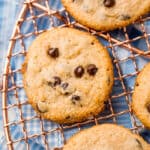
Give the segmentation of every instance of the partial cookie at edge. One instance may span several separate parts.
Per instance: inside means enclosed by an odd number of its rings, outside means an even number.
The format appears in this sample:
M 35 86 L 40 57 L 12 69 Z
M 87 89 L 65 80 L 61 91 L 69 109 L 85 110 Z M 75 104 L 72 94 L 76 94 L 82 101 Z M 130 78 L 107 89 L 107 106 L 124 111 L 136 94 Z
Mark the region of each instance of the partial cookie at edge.
M 121 150 L 148 150 L 150 149 L 150 145 L 145 142 L 140 136 L 132 133 L 127 129 L 123 127 L 117 125 L 111 124 L 103 124 L 101 125 L 93 126 L 93 127 L 83 130 L 74 135 L 68 140 L 66 145 L 65 145 L 63 150 L 79 150 L 77 149 L 84 150 L 101 150 L 99 149 L 108 150 L 112 149 Z
M 132 23 L 140 17 L 140 16 L 145 14 L 149 12 L 150 10 L 150 0 L 143 0 L 145 1 L 137 0 L 111 0 L 114 1 L 112 6 L 111 4 L 109 7 L 105 4 L 104 5 L 104 0 L 97 0 L 92 1 L 86 0 L 62 0 L 62 2 L 67 11 L 80 23 L 90 28 L 92 28 L 98 30 L 112 30 L 117 28 L 126 26 Z
M 132 98 L 132 107 L 133 111 L 135 114 L 146 127 L 150 128 L 150 81 L 149 83 L 150 79 L 150 63 L 148 63 L 142 70 L 137 77 L 134 90 Z

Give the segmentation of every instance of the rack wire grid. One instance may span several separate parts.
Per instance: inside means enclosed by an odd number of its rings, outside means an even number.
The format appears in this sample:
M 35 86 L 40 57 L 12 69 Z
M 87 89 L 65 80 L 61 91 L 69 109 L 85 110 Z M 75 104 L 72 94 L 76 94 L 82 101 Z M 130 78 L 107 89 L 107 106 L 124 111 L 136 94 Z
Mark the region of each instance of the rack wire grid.
M 150 46 L 149 42 L 150 30 L 148 30 L 146 25 L 150 23 L 150 19 L 149 15 L 142 17 L 132 25 L 109 32 L 97 31 L 88 28 L 75 21 L 66 11 L 59 0 L 53 1 L 54 0 L 45 0 L 41 1 L 35 0 L 26 0 L 24 3 L 13 31 L 12 38 L 10 39 L 7 57 L 3 75 L 3 81 L 2 98 L 3 106 L 2 104 L 3 113 L 4 129 L 7 141 L 7 145 L 10 150 L 15 149 L 17 144 L 22 142 L 25 146 L 25 149 L 30 149 L 29 141 L 38 139 L 45 149 L 61 149 L 69 137 L 80 130 L 95 125 L 109 122 L 119 124 L 131 129 L 133 132 L 138 133 L 139 129 L 144 128 L 144 127 L 136 118 L 132 113 L 131 106 L 131 97 L 133 90 L 134 82 L 137 75 L 142 67 L 138 64 L 140 60 L 149 61 L 150 55 Z M 69 125 L 60 125 L 43 119 L 34 112 L 27 100 L 27 98 L 22 97 L 23 90 L 22 78 L 18 81 L 17 77 L 21 77 L 21 66 L 26 55 L 28 46 L 37 35 L 55 26 L 77 28 L 81 30 L 84 30 L 96 36 L 104 45 L 108 50 L 112 58 L 114 67 L 115 77 L 115 81 L 112 94 L 106 104 L 105 110 L 97 116 L 89 119 L 83 122 Z M 19 126 L 19 133 L 17 137 L 12 135 L 16 126 Z M 59 7 L 52 7 L 56 1 L 59 3 Z M 138 42 L 142 42 L 143 47 L 139 46 Z M 39 130 L 34 131 L 34 124 Z M 16 113 L 13 119 L 11 113 Z M 26 28 L 30 25 L 30 29 Z M 127 69 L 122 69 L 124 67 Z

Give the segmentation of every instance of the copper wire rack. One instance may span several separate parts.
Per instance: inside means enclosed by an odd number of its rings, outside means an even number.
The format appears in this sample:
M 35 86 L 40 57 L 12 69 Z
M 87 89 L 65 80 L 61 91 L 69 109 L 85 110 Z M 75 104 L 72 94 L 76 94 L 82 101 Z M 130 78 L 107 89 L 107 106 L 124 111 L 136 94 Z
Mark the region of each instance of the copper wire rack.
M 23 141 L 26 146 L 26 149 L 30 149 L 29 140 L 40 136 L 44 144 L 45 149 L 61 149 L 69 137 L 76 132 L 83 129 L 83 128 L 107 122 L 110 122 L 123 125 L 129 128 L 134 132 L 138 133 L 139 129 L 144 128 L 143 126 L 136 118 L 133 114 L 131 108 L 131 96 L 133 92 L 133 88 L 129 87 L 125 80 L 131 78 L 135 79 L 141 68 L 138 63 L 138 59 L 148 60 L 150 57 L 150 45 L 149 41 L 150 31 L 148 34 L 147 25 L 150 20 L 149 15 L 142 17 L 137 21 L 133 24 L 129 26 L 109 32 L 97 31 L 90 29 L 80 24 L 70 17 L 66 10 L 62 7 L 58 9 L 51 7 L 51 2 L 54 0 L 45 0 L 41 1 L 35 0 L 28 0 L 24 2 L 24 3 L 13 31 L 12 38 L 10 39 L 8 51 L 3 76 L 2 103 L 4 128 L 7 142 L 7 145 L 10 150 L 15 149 L 15 144 Z M 115 81 L 113 90 L 112 94 L 108 100 L 104 112 L 97 116 L 89 119 L 83 122 L 70 125 L 59 125 L 49 130 L 45 130 L 44 126 L 45 120 L 44 120 L 35 114 L 31 115 L 26 118 L 23 115 L 23 107 L 29 105 L 26 99 L 22 102 L 18 92 L 20 89 L 23 90 L 23 85 L 17 85 L 15 78 L 16 74 L 21 74 L 21 64 L 24 62 L 17 62 L 17 64 L 20 63 L 20 67 L 16 68 L 12 67 L 13 60 L 20 57 L 24 58 L 26 56 L 28 47 L 26 41 L 31 41 L 30 37 L 35 37 L 41 33 L 55 26 L 77 28 L 89 32 L 94 35 L 103 43 L 110 53 L 112 58 L 114 67 L 115 75 Z M 39 128 L 41 128 L 41 132 L 28 135 L 28 127 L 24 124 L 38 118 L 39 119 L 38 123 Z M 22 129 L 23 137 L 18 139 L 13 139 L 10 129 L 12 126 L 16 126 L 21 125 Z M 49 142 L 50 135 L 56 133 L 60 133 L 59 139 L 61 139 L 61 146 L 56 144 L 52 146 Z M 16 108 L 17 113 L 20 117 L 20 119 L 16 121 L 10 121 L 9 114 L 11 109 Z M 40 28 L 37 20 L 42 18 L 46 18 L 48 22 L 44 28 Z M 26 32 L 22 32 L 23 25 L 28 23 L 32 23 L 32 31 Z M 142 49 L 141 47 L 135 46 L 136 41 L 137 42 L 141 40 L 147 49 Z M 130 70 L 133 70 L 127 73 L 122 70 L 122 65 L 127 65 L 129 61 L 131 65 L 126 67 Z M 9 93 L 13 93 L 14 97 L 13 103 L 9 103 L 10 100 Z M 129 54 L 128 56 L 122 55 L 122 57 L 118 57 L 118 51 L 121 53 L 128 52 Z M 118 106 L 118 102 L 120 102 L 127 107 Z M 20 49 L 15 50 L 16 44 L 19 44 Z M 119 38 L 120 33 L 124 38 Z M 70 132 L 74 130 L 72 129 L 76 129 L 75 132 Z M 119 121 L 119 118 L 122 118 L 122 121 Z M 125 120 L 128 118 L 127 123 Z M 117 106 L 120 109 L 116 109 Z M 10 81 L 12 83 L 9 85 Z

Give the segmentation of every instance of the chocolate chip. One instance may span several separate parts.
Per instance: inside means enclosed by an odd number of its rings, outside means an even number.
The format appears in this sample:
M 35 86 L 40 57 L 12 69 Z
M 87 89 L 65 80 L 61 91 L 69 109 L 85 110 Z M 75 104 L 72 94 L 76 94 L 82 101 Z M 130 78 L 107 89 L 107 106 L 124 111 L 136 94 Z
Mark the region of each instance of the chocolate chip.
M 43 113 L 47 112 L 47 105 L 43 102 L 38 102 L 36 106 L 37 106 L 37 110 L 41 113 Z
M 148 112 L 150 113 L 150 104 L 148 104 L 147 107 Z
M 68 86 L 69 84 L 66 82 L 65 82 L 61 84 L 61 87 L 65 90 Z
M 84 68 L 81 66 L 77 66 L 79 67 L 75 68 L 74 72 L 75 76 L 79 78 L 83 76 L 84 72 Z
M 141 143 L 137 138 L 136 141 L 138 143 L 138 147 L 142 150 L 143 150 L 143 147 Z
M 56 86 L 61 84 L 61 80 L 60 77 L 56 76 L 52 77 L 54 78 L 54 82 L 53 85 Z
M 103 3 L 105 7 L 113 7 L 115 4 L 115 0 L 104 0 Z
M 128 15 L 122 15 L 121 14 L 120 19 L 125 21 L 130 19 L 132 18 Z
M 139 86 L 139 84 L 140 83 L 136 82 L 135 86 Z
M 65 82 L 61 84 L 61 89 L 62 87 L 61 92 L 62 94 L 67 95 L 71 92 L 70 87 L 68 89 L 69 84 L 66 82 Z
M 51 80 L 47 82 L 47 85 L 53 88 L 56 86 L 61 84 L 61 80 L 60 77 L 56 76 L 54 76 Z
M 70 86 L 72 85 L 66 82 L 62 82 L 61 85 L 56 87 L 56 90 L 60 93 L 64 95 L 68 95 L 72 94 L 75 90 L 76 89 L 72 86 Z
M 52 57 L 55 58 L 59 56 L 59 49 L 57 48 L 51 48 L 48 50 L 48 54 Z
M 94 45 L 94 42 L 91 42 L 91 45 Z
M 72 100 L 79 101 L 80 100 L 80 96 L 76 95 L 73 95 L 72 98 Z
M 87 67 L 87 71 L 89 75 L 94 76 L 96 73 L 98 69 L 96 66 L 97 65 L 91 64 L 90 63 Z

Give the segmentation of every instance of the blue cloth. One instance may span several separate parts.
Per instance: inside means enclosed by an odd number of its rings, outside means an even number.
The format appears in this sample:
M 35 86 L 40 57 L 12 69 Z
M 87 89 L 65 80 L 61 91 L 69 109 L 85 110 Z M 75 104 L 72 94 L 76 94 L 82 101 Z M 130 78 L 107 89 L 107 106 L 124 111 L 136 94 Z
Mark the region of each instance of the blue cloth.
M 22 6 L 22 4 L 21 0 L 12 0 L 14 1 L 6 0 L 0 0 L 0 33 L 0 78 L 1 76 L 3 71 L 5 58 L 6 56 L 8 45 L 8 43 L 12 33 L 13 27 L 15 23 L 17 16 L 18 13 Z M 3 141 L 5 141 L 3 129 L 2 114 L 2 98 L 0 93 L 0 101 L 1 99 L 0 106 L 0 149 L 6 149 L 6 142 Z M 0 79 L 1 81 L 1 77 Z M 1 148 L 2 147 L 4 148 Z
M 1 12 L 0 17 L 0 49 L 1 53 L 0 58 L 0 69 L 1 67 L 0 73 L 2 73 L 3 68 L 5 59 L 3 58 L 6 56 L 9 40 L 11 36 L 14 25 L 17 18 L 18 14 L 22 8 L 23 0 L 12 0 L 14 1 L 6 0 L 0 0 L 0 8 Z M 10 109 L 9 114 L 9 122 L 15 122 L 18 124 L 10 126 L 11 137 L 14 141 L 24 137 L 22 124 L 17 123 L 20 119 L 20 115 L 16 106 L 14 109 Z M 30 136 L 41 133 L 40 120 L 37 118 L 30 121 L 25 121 L 24 126 L 27 132 L 28 136 Z M 131 94 L 126 96 L 121 96 L 118 98 L 113 100 L 112 102 L 115 113 L 118 113 L 129 108 L 126 102 L 126 98 L 128 97 L 129 100 L 131 100 Z M 46 139 L 50 147 L 58 147 L 63 145 L 63 141 L 59 132 L 54 132 L 46 136 Z M 114 58 L 121 59 L 129 57 L 132 55 L 130 51 L 121 47 L 117 46 L 114 48 L 115 53 L 115 57 L 109 48 L 110 55 Z M 123 75 L 127 75 L 127 74 L 135 72 L 133 61 L 130 58 L 128 61 L 122 62 L 120 64 L 121 71 Z M 33 149 L 40 150 L 44 149 L 44 142 L 41 136 L 28 140 L 29 145 L 31 150 Z M 128 128 L 132 128 L 131 120 L 129 112 L 116 117 L 117 123 L 124 126 Z M 27 119 L 32 117 L 36 115 L 36 114 L 30 105 L 22 105 L 22 112 L 23 118 Z M 43 17 L 36 20 L 38 28 L 38 30 L 51 28 L 48 17 Z M 22 64 L 24 60 L 23 55 L 18 57 L 13 57 L 11 60 L 11 70 L 20 69 Z M 132 25 L 127 28 L 129 34 L 129 38 L 132 39 L 137 36 L 144 34 L 139 30 L 139 26 L 138 24 L 135 26 Z M 0 149 L 6 150 L 6 141 L 3 132 L 3 125 L 1 120 L 0 123 Z M 133 89 L 135 78 L 135 76 L 128 78 L 124 78 L 124 83 L 128 92 Z M 29 33 L 33 31 L 33 25 L 32 21 L 24 23 L 21 29 L 22 34 Z M 121 94 L 124 90 L 121 85 L 120 81 L 116 80 L 114 86 L 112 95 Z M 47 121 L 43 121 L 44 130 L 47 131 L 59 127 L 59 125 L 53 122 Z M 147 48 L 144 39 L 140 39 L 132 43 L 132 45 L 138 48 L 143 49 Z M 137 57 L 136 60 L 139 69 L 143 68 L 143 67 L 149 60 L 142 57 Z M 122 30 L 116 30 L 112 32 L 111 31 L 111 35 L 121 40 L 125 38 Z M 19 102 L 21 103 L 25 102 L 27 98 L 25 93 L 23 89 L 18 89 Z M 22 86 L 22 74 L 14 74 L 14 79 L 17 86 Z M 64 135 L 67 139 L 76 132 L 79 130 L 76 127 L 71 129 L 64 132 Z M 55 9 L 63 8 L 59 0 L 50 1 L 50 5 Z M 14 96 L 14 92 L 9 92 L 8 99 L 9 104 L 16 104 L 17 102 Z M 14 144 L 14 149 L 26 149 L 26 145 L 24 141 Z M 35 37 L 31 36 L 28 40 L 28 38 L 24 39 L 25 45 L 26 50 L 30 44 Z M 21 47 L 18 41 L 14 49 L 13 48 L 13 53 L 21 51 Z M 150 33 L 150 23 L 149 21 L 145 23 L 146 25 L 146 29 L 147 33 Z M 62 22 L 53 17 L 54 21 L 54 25 L 58 25 L 62 24 Z M 106 47 L 109 43 L 105 40 L 99 37 L 98 38 Z M 111 114 L 110 113 L 107 108 L 101 115 L 102 116 Z M 114 64 L 115 77 L 118 77 L 117 69 Z M 34 12 L 36 16 L 42 12 L 36 9 Z M 106 120 L 102 120 L 102 122 L 112 122 L 112 118 Z M 92 125 L 83 126 L 80 128 L 86 128 Z M 11 81 L 9 81 L 10 88 L 12 85 Z M 30 13 L 27 13 L 26 16 L 30 16 Z M 0 121 L 2 116 L 0 111 Z M 139 125 L 141 124 L 138 120 L 137 123 Z M 2 108 L 1 103 L 0 108 Z

